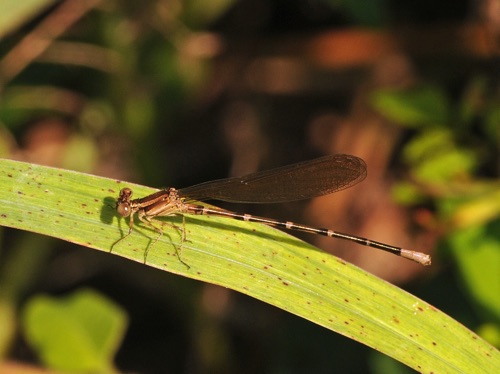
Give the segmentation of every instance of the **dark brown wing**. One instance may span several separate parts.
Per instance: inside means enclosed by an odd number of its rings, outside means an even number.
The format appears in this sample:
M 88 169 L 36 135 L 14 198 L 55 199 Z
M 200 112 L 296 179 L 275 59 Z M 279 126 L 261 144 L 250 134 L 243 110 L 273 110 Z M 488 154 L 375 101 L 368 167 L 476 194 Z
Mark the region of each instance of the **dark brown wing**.
M 365 162 L 361 159 L 351 155 L 340 154 L 328 156 L 251 174 L 241 177 L 222 179 L 203 183 L 177 191 L 180 196 L 196 200 L 203 200 L 212 199 L 232 202 L 255 203 L 276 203 L 301 200 L 332 193 L 352 186 L 363 180 L 367 174 Z

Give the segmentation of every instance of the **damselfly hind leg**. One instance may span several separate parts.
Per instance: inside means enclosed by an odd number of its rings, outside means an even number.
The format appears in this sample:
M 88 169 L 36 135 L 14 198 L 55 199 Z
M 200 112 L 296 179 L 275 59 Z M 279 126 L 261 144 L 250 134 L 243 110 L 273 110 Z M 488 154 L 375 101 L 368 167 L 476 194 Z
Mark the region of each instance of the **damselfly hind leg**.
M 144 263 L 146 263 L 149 251 L 163 235 L 163 227 L 167 226 L 174 229 L 179 233 L 181 242 L 178 246 L 174 244 L 175 254 L 179 261 L 188 269 L 190 269 L 190 267 L 186 262 L 181 259 L 180 252 L 185 241 L 190 242 L 186 239 L 185 226 L 185 219 L 182 215 L 182 228 L 174 224 L 153 219 L 139 212 L 138 215 L 139 220 L 159 234 L 157 236 L 152 243 L 148 244 L 145 250 L 144 255 Z M 133 230 L 134 224 L 133 216 L 129 216 L 130 221 L 129 225 L 129 229 L 126 235 L 114 242 L 111 246 L 109 253 L 113 252 L 114 247 L 131 235 Z M 160 227 L 154 224 L 158 223 Z
M 181 241 L 179 245 L 173 244 L 176 256 L 181 263 L 189 270 L 190 266 L 184 261 L 182 259 L 180 255 L 180 251 L 182 250 L 183 243 L 187 241 L 185 231 L 185 219 L 182 215 L 182 228 L 174 224 L 153 219 L 144 214 L 140 214 L 139 212 L 138 216 L 141 221 L 148 226 L 158 233 L 158 235 L 153 242 L 148 245 L 145 251 L 144 256 L 144 263 L 146 263 L 149 251 L 157 242 L 163 235 L 163 227 L 167 226 L 174 229 L 179 233 Z M 158 223 L 161 227 L 156 226 L 155 223 Z

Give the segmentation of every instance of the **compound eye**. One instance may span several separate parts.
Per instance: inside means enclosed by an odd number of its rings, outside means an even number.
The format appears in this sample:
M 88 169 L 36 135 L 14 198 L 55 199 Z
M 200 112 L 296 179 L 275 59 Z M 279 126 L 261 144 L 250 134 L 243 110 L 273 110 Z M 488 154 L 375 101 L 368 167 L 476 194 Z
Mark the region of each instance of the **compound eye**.
M 118 214 L 123 217 L 127 217 L 129 216 L 131 211 L 128 203 L 122 203 L 118 205 L 117 210 Z

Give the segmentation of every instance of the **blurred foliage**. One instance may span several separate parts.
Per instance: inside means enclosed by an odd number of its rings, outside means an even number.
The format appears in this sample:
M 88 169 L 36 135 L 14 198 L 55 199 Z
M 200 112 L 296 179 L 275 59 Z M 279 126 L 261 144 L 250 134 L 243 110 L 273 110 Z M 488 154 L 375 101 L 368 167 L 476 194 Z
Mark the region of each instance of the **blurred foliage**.
M 496 161 L 490 157 L 497 154 L 500 141 L 500 93 L 496 87 L 490 87 L 488 83 L 495 84 L 484 77 L 473 78 L 466 87 L 461 97 L 454 105 L 439 87 L 424 86 L 407 90 L 381 90 L 373 94 L 372 101 L 375 108 L 396 123 L 413 129 L 414 134 L 403 150 L 404 163 L 408 166 L 409 181 L 395 185 L 395 196 L 403 204 L 432 204 L 436 211 L 436 222 L 446 234 L 443 238 L 443 242 L 457 263 L 461 277 L 471 297 L 485 318 L 484 326 L 488 326 L 488 336 L 492 337 L 492 343 L 498 346 L 500 342 L 497 338 L 500 332 L 500 241 L 498 237 L 500 230 L 500 180 L 489 177 L 490 164 Z
M 25 332 L 28 342 L 37 349 L 39 355 L 45 365 L 56 370 L 66 372 L 81 372 L 112 373 L 116 371 L 113 366 L 113 359 L 124 335 L 126 324 L 125 312 L 104 297 L 91 290 L 81 290 L 63 299 L 57 299 L 47 296 L 36 296 L 27 303 L 23 315 Z
M 265 44 L 266 38 L 280 33 L 308 38 L 312 31 L 371 26 L 389 30 L 394 25 L 416 25 L 419 35 L 430 21 L 447 25 L 451 19 L 464 22 L 472 16 L 462 11 L 473 6 L 468 2 L 428 2 L 391 4 L 385 1 L 290 1 L 132 1 L 34 1 L 3 0 L 0 9 L 0 155 L 124 179 L 135 179 L 157 187 L 169 182 L 185 183 L 187 174 L 196 174 L 195 183 L 213 176 L 228 165 L 218 154 L 229 151 L 220 139 L 223 132 L 211 125 L 223 117 L 217 110 L 226 96 L 251 98 L 262 106 L 279 105 L 284 95 L 243 91 L 242 85 L 226 83 L 230 79 L 245 81 L 241 61 L 266 53 L 274 56 L 277 45 L 288 43 Z M 491 67 L 492 59 L 474 56 L 449 55 L 444 63 L 438 50 L 432 55 L 418 61 L 420 81 L 404 88 L 384 88 L 372 93 L 371 102 L 378 112 L 406 131 L 400 154 L 407 173 L 394 188 L 394 196 L 401 203 L 418 210 L 421 206 L 432 213 L 422 218 L 419 225 L 442 236 L 438 254 L 442 259 L 453 258 L 457 266 L 441 269 L 432 282 L 411 285 L 415 291 L 500 347 L 500 270 L 498 148 L 500 141 L 500 110 L 498 78 Z M 156 354 L 154 343 L 145 351 L 141 333 L 145 327 L 131 326 L 131 334 L 141 343 L 127 343 L 126 352 L 142 349 L 142 357 L 121 357 L 122 362 L 145 361 L 154 368 L 163 365 L 152 358 L 160 356 L 171 363 L 174 369 L 185 369 L 184 362 L 197 356 L 196 368 L 233 369 L 243 362 L 268 362 L 254 354 L 258 331 L 266 334 L 265 342 L 260 341 L 260 352 L 273 350 L 271 366 L 278 372 L 300 367 L 331 370 L 333 364 L 338 372 L 404 372 L 405 368 L 389 359 L 375 355 L 353 343 L 309 328 L 287 316 L 279 319 L 243 309 L 253 307 L 241 300 L 234 314 L 262 316 L 251 329 L 238 319 L 229 321 L 203 310 L 199 289 L 195 286 L 147 273 L 132 279 L 145 285 L 136 293 L 141 300 L 127 306 L 143 318 L 143 308 L 159 308 L 158 316 L 173 335 L 168 357 Z M 0 310 L 0 353 L 26 359 L 16 348 L 15 330 L 17 304 L 40 291 L 58 292 L 78 286 L 73 278 L 37 284 L 38 273 L 46 272 L 55 252 L 43 250 L 29 261 L 11 231 L 2 242 L 1 291 Z M 163 307 L 168 302 L 155 296 L 146 300 L 144 289 L 156 287 L 159 282 L 172 299 L 185 301 L 170 308 Z M 196 351 L 202 336 L 208 336 L 226 349 L 220 354 Z M 283 111 L 293 116 L 304 102 L 316 101 L 315 91 L 295 106 L 285 102 Z M 273 149 L 282 149 L 293 132 L 285 128 Z M 343 345 L 343 352 L 335 358 L 321 346 Z M 334 80 L 341 80 L 360 68 L 356 65 L 337 74 Z M 101 285 L 121 287 L 119 281 L 104 276 Z M 184 159 L 189 157 L 203 159 L 199 166 L 191 166 Z M 50 33 L 64 22 L 68 24 L 57 34 Z M 37 244 L 41 249 L 49 245 L 42 237 Z M 463 287 L 469 295 L 466 303 L 461 296 Z M 76 272 L 86 287 L 86 275 Z M 110 365 L 111 349 L 103 360 Z M 255 371 L 263 366 L 248 366 L 248 372 Z M 124 283 L 121 269 L 114 275 Z M 264 109 L 257 117 L 270 117 Z M 128 297 L 121 297 L 122 304 L 129 303 Z M 120 340 L 116 334 L 112 348 Z M 345 89 L 339 97 L 349 96 Z M 324 101 L 331 105 L 332 95 Z

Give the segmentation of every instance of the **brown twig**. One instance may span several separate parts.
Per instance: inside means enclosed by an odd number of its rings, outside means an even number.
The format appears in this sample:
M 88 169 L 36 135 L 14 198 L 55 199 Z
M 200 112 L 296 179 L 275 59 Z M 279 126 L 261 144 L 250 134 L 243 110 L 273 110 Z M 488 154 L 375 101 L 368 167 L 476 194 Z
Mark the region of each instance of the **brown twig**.
M 0 83 L 4 84 L 12 79 L 27 67 L 30 63 L 44 52 L 52 42 L 60 36 L 70 27 L 98 4 L 101 0 L 68 0 L 63 3 L 50 14 L 34 29 L 19 42 L 0 62 Z

